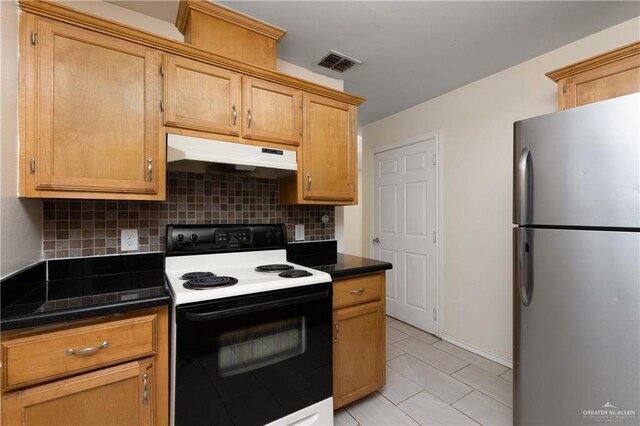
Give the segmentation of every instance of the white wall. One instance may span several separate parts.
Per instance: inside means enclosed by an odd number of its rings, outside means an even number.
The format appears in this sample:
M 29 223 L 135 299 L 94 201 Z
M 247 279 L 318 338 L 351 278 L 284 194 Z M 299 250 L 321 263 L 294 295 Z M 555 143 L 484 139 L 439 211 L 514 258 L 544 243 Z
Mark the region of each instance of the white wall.
M 0 80 L 1 88 L 0 117 L 1 151 L 0 170 L 1 186 L 0 209 L 0 277 L 4 277 L 22 268 L 40 260 L 42 252 L 41 236 L 42 232 L 42 202 L 38 200 L 21 200 L 17 198 L 18 190 L 18 161 L 19 147 L 18 124 L 18 10 L 17 3 L 13 1 L 0 1 L 1 41 L 1 59 Z
M 543 74 L 549 71 L 640 39 L 640 18 L 636 18 L 585 38 L 363 127 L 364 154 L 363 247 L 369 254 L 372 180 L 371 171 L 371 149 L 437 131 L 441 132 L 442 151 L 441 155 L 443 216 L 441 222 L 443 252 L 441 286 L 441 329 L 443 337 L 455 339 L 509 364 L 512 357 L 512 243 L 511 239 L 512 179 L 512 126 L 514 121 L 556 111 L 556 85 Z

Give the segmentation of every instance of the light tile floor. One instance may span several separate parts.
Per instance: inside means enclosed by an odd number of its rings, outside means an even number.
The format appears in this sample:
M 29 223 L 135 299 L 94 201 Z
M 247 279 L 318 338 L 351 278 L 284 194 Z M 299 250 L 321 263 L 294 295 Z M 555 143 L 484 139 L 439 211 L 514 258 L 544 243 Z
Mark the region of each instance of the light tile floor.
M 401 425 L 512 425 L 512 370 L 494 362 L 439 339 L 432 335 L 387 316 L 387 362 L 386 385 L 379 391 L 336 411 L 334 421 L 336 426 L 375 425 L 392 426 Z

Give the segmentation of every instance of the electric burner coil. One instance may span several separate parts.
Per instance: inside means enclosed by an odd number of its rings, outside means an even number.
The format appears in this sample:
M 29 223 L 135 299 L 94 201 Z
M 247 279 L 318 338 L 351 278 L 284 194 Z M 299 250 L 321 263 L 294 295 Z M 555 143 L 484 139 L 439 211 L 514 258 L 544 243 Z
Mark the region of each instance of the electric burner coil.
M 209 289 L 232 286 L 238 283 L 237 279 L 233 277 L 223 276 L 210 276 L 206 277 L 192 279 L 184 283 L 183 286 L 188 289 L 201 290 Z

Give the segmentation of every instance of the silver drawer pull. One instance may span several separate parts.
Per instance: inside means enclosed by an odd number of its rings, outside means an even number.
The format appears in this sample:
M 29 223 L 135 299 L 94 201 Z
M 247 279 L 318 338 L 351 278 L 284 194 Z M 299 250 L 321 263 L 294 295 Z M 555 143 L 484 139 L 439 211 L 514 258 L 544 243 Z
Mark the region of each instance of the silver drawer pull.
M 365 288 L 360 288 L 358 289 L 354 289 L 350 290 L 350 294 L 363 294 L 365 292 Z
M 147 405 L 148 403 L 148 374 L 144 374 L 143 377 L 143 405 Z
M 108 348 L 110 346 L 109 345 L 108 341 L 104 341 L 100 345 L 77 350 L 73 348 L 69 348 L 66 352 L 68 356 L 76 355 L 83 356 L 89 355 L 94 353 L 104 348 Z

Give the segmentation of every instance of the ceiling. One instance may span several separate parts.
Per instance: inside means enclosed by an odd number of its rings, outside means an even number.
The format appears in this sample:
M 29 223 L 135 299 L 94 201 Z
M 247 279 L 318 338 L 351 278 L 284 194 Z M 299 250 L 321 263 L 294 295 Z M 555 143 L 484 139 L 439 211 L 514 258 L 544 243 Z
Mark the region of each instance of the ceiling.
M 350 1 L 220 1 L 226 6 L 287 30 L 287 35 L 278 43 L 278 58 L 320 73 L 345 80 L 345 90 L 368 99 L 359 109 L 360 124 L 365 124 L 390 115 L 601 30 L 640 15 L 640 1 Z M 119 5 L 171 23 L 175 22 L 178 1 L 147 1 L 110 1 Z M 342 74 L 317 66 L 318 61 L 330 48 L 364 62 Z

